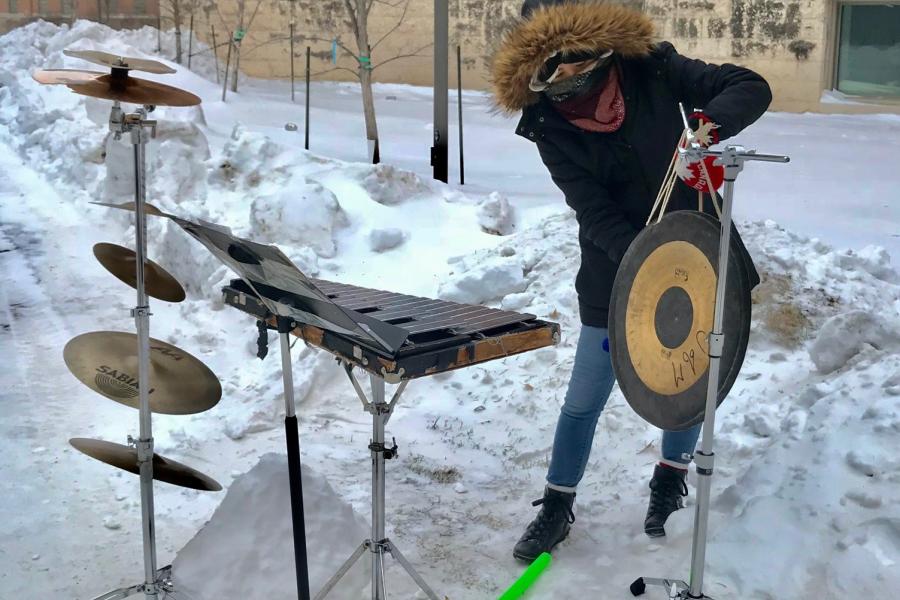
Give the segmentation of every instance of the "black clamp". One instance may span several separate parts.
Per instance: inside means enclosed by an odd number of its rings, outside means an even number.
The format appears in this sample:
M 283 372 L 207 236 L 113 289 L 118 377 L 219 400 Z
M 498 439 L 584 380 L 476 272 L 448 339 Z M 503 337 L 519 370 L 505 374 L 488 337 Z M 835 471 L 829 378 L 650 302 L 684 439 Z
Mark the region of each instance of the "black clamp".
M 379 452 L 384 454 L 384 459 L 389 460 L 398 457 L 398 446 L 395 438 L 392 438 L 393 446 L 389 448 L 381 443 L 370 443 L 368 447 L 373 452 Z
M 267 323 L 263 320 L 258 320 L 257 323 L 258 332 L 257 347 L 258 348 L 256 356 L 260 359 L 264 359 L 268 353 L 268 328 Z

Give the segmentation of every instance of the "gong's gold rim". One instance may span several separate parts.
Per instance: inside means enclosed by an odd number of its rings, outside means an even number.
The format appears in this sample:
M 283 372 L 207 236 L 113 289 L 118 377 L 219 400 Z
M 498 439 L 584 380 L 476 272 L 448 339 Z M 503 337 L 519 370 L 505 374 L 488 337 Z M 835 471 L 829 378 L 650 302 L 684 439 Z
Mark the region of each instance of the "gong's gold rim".
M 706 255 L 694 245 L 683 241 L 671 241 L 659 246 L 643 262 L 633 281 L 627 301 L 625 325 L 625 340 L 635 373 L 648 388 L 661 395 L 672 396 L 683 392 L 693 386 L 707 372 L 709 365 L 707 336 L 713 325 L 716 278 L 715 270 Z M 693 309 L 693 316 L 688 335 L 677 348 L 669 348 L 660 340 L 656 330 L 656 318 L 658 305 L 664 293 L 674 287 L 680 287 L 688 295 Z

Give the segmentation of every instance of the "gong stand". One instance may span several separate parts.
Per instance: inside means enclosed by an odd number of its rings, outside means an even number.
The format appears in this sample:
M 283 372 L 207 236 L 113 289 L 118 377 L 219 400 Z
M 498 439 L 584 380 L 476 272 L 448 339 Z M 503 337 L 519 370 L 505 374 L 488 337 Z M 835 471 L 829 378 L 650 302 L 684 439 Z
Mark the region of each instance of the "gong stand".
M 130 312 L 135 320 L 138 343 L 138 376 L 140 433 L 137 441 L 129 436 L 129 442 L 136 447 L 140 479 L 145 578 L 143 583 L 109 592 L 93 600 L 117 600 L 143 593 L 147 600 L 157 600 L 159 595 L 171 592 L 170 565 L 157 571 L 153 485 L 153 443 L 149 394 L 149 360 L 150 356 L 149 335 L 149 321 L 150 313 L 148 297 L 145 286 L 145 262 L 147 254 L 145 202 L 146 198 L 146 165 L 145 152 L 149 128 L 151 136 L 155 135 L 156 121 L 147 119 L 147 114 L 156 108 L 151 105 L 145 105 L 133 113 L 124 113 L 118 100 L 112 107 L 109 122 L 110 133 L 118 140 L 127 133 L 134 151 L 135 195 L 135 230 L 137 306 Z M 113 76 L 121 69 L 113 69 Z
M 384 555 L 389 552 L 401 565 L 430 600 L 440 600 L 438 597 L 390 539 L 385 536 L 386 513 L 385 506 L 385 461 L 397 457 L 397 445 L 394 439 L 391 448 L 385 445 L 385 428 L 401 395 L 410 380 L 402 379 L 389 402 L 385 402 L 385 379 L 370 372 L 370 378 L 372 399 L 371 403 L 353 373 L 353 364 L 346 360 L 338 358 L 363 404 L 364 410 L 373 416 L 373 435 L 368 447 L 371 453 L 372 469 L 372 511 L 371 538 L 364 540 L 356 550 L 316 595 L 314 600 L 323 600 L 357 561 L 362 557 L 367 549 L 371 554 L 372 568 L 371 593 L 372 600 L 387 600 L 384 573 Z
M 643 594 L 647 585 L 660 586 L 667 589 L 669 598 L 675 600 L 698 599 L 710 599 L 702 592 L 708 531 L 708 521 L 711 496 L 711 485 L 715 459 L 713 450 L 715 417 L 721 357 L 724 346 L 724 303 L 731 239 L 732 217 L 732 206 L 735 180 L 747 161 L 757 161 L 787 163 L 790 159 L 786 156 L 758 154 L 741 146 L 728 145 L 721 151 L 705 150 L 688 134 L 690 145 L 678 151 L 690 163 L 697 162 L 708 156 L 716 156 L 725 170 L 725 179 L 719 243 L 718 273 L 714 314 L 714 325 L 709 337 L 709 372 L 701 448 L 694 457 L 698 479 L 697 506 L 695 516 L 692 546 L 692 558 L 689 584 L 681 580 L 650 578 L 640 578 L 631 584 L 631 592 L 636 596 Z

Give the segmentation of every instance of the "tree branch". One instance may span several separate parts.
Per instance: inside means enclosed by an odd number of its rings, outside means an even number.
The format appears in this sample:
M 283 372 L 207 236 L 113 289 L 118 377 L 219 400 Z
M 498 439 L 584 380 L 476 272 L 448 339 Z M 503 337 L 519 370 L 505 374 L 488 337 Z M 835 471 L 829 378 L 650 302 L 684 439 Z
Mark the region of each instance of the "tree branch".
M 251 16 L 249 21 L 244 29 L 247 31 L 249 30 L 256 16 L 262 2 L 262 0 L 258 0 L 253 12 Z
M 350 1 L 351 0 L 344 0 L 345 9 L 347 10 L 350 19 L 350 23 L 354 33 L 355 38 L 358 40 L 359 38 L 359 21 L 358 16 L 355 11 Z
M 320 42 L 325 42 L 329 44 L 336 40 L 338 47 L 339 47 L 352 57 L 356 57 L 356 53 L 351 50 L 338 38 L 333 39 L 328 39 L 320 38 L 316 36 L 298 35 L 301 40 L 308 40 Z
M 344 67 L 337 67 L 323 71 L 310 74 L 310 77 L 316 77 L 328 73 L 335 71 L 346 71 L 352 73 L 359 80 L 359 73 L 348 68 Z
M 433 43 L 429 43 L 410 54 L 406 54 L 395 56 L 391 58 L 381 62 L 372 68 L 373 71 L 379 67 L 391 62 L 397 60 L 404 58 L 419 57 L 424 57 L 418 53 L 429 47 L 433 46 Z
M 376 42 L 372 47 L 373 52 L 381 42 L 397 30 L 402 24 L 404 20 L 408 10 L 409 6 L 409 0 L 406 0 L 403 9 L 402 13 L 396 24 L 386 33 L 379 39 Z

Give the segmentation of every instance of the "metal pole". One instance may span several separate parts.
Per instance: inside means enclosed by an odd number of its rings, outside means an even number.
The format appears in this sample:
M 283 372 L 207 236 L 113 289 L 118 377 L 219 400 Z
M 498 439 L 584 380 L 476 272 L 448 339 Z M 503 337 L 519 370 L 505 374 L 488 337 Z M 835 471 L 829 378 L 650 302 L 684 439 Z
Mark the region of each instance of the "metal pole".
M 226 93 L 229 73 L 230 65 L 231 52 L 233 44 L 233 32 L 230 32 L 229 38 L 227 55 L 226 62 L 226 67 L 224 75 L 223 89 L 222 94 L 222 101 L 224 102 L 226 97 Z
M 213 46 L 212 50 L 213 50 L 215 65 L 216 75 L 216 79 L 217 85 L 220 81 L 219 74 L 219 66 L 217 52 L 217 46 L 215 33 L 215 29 L 213 24 L 211 24 L 211 37 Z
M 145 144 L 144 119 L 147 113 L 141 108 L 138 112 L 140 121 L 131 128 L 131 140 L 134 150 L 135 194 L 136 275 L 137 305 L 133 312 L 137 332 L 138 350 L 138 376 L 140 435 L 136 445 L 140 477 L 145 574 L 144 594 L 148 600 L 158 599 L 156 581 L 157 580 L 153 490 L 153 445 L 151 415 L 149 400 L 149 313 L 148 299 L 145 289 L 145 263 L 147 251 L 145 207 L 146 190 L 145 183 Z
M 696 597 L 702 597 L 702 590 L 705 567 L 705 554 L 707 542 L 709 507 L 711 496 L 711 485 L 715 459 L 713 450 L 715 418 L 717 403 L 721 357 L 724 344 L 723 324 L 724 320 L 724 302 L 729 260 L 732 217 L 732 204 L 735 178 L 740 169 L 737 165 L 726 164 L 726 177 L 724 190 L 719 244 L 718 273 L 713 331 L 709 337 L 710 359 L 707 394 L 701 449 L 695 458 L 698 481 L 698 498 L 693 536 L 690 581 L 690 595 Z
M 288 461 L 296 576 L 298 595 L 301 600 L 309 600 L 310 596 L 302 486 L 298 425 L 295 409 L 289 334 L 293 325 L 288 318 L 278 318 L 278 330 L 280 337 L 285 407 L 285 427 Z
M 192 50 L 192 44 L 194 29 L 194 13 L 193 8 L 190 15 L 189 28 L 189 37 L 188 60 L 188 70 L 191 66 Z
M 371 542 L 372 562 L 372 600 L 385 600 L 384 565 L 385 517 L 385 458 L 383 450 L 385 430 L 385 380 L 371 373 L 370 378 L 372 393 L 373 427 L 372 452 L 372 496 L 373 500 L 372 515 L 372 538 Z
M 463 129 L 462 73 L 461 46 L 457 44 L 457 58 L 458 112 L 459 138 L 459 154 L 460 176 L 460 184 L 464 186 L 464 152 Z
M 310 129 L 309 125 L 310 115 L 310 72 L 311 48 L 308 46 L 306 50 L 306 88 L 305 111 L 305 149 L 309 150 L 309 137 Z
M 291 20 L 290 27 L 290 64 L 291 86 L 291 101 L 294 102 L 295 100 L 295 93 L 294 84 L 295 80 L 294 61 L 294 24 Z
M 433 85 L 434 123 L 433 141 L 434 145 L 431 150 L 431 164 L 433 168 L 433 178 L 447 183 L 448 179 L 448 70 L 449 21 L 447 0 L 434 0 L 434 81 Z
M 158 17 L 157 40 L 157 52 L 161 54 L 161 3 L 158 2 L 158 12 L 157 17 Z

